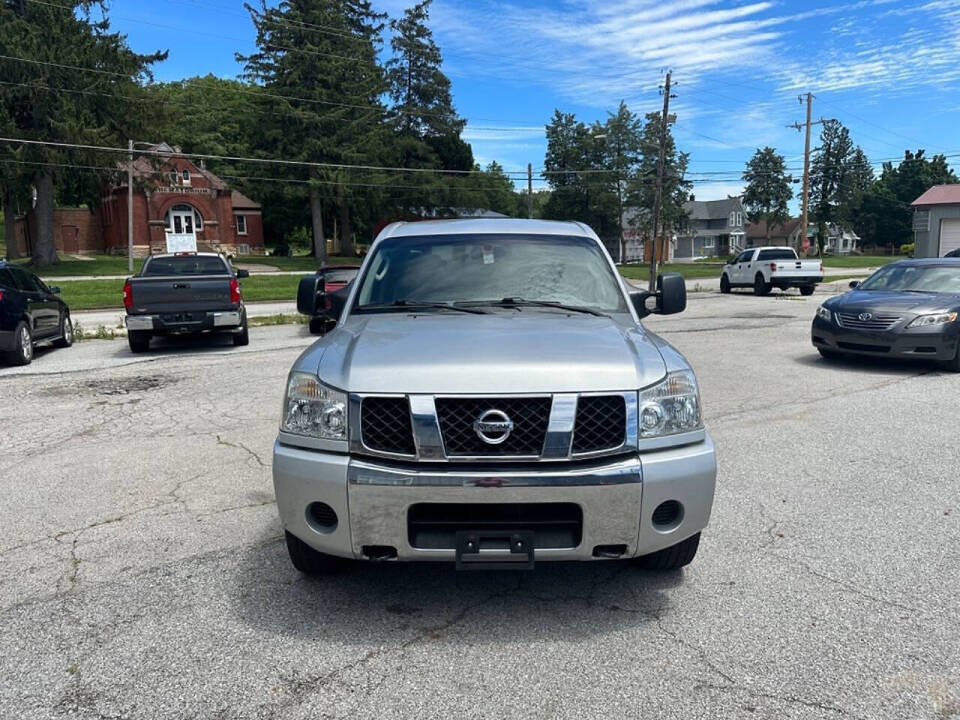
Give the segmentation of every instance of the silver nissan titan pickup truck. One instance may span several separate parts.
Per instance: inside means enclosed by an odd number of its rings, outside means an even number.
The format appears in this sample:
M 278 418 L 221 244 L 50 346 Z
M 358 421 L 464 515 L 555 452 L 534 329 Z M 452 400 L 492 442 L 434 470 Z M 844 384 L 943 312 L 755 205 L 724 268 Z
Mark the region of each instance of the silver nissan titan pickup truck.
M 641 325 L 644 315 L 678 313 L 686 307 L 686 290 L 680 275 L 661 275 L 656 294 L 627 287 L 596 234 L 582 223 L 473 219 L 391 224 L 379 234 L 352 284 L 326 296 L 319 278 L 303 278 L 297 299 L 302 313 L 329 298 L 337 325 L 298 357 L 288 378 L 272 464 L 276 498 L 291 561 L 301 572 L 319 574 L 348 560 L 454 561 L 458 569 L 531 568 L 535 561 L 634 559 L 644 567 L 666 570 L 682 567 L 693 559 L 712 508 L 716 470 L 713 442 L 704 429 L 697 379 L 683 355 Z

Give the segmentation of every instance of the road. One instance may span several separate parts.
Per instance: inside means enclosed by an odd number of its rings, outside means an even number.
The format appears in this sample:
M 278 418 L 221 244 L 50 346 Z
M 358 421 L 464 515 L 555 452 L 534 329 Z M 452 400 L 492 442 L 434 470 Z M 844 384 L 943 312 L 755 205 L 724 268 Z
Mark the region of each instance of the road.
M 292 360 L 312 341 L 302 326 L 254 328 L 250 346 L 169 344 L 134 358 L 123 341 L 86 341 L 69 350 L 42 351 L 29 369 L 0 369 L 0 406 L 5 417 L 0 466 L 4 496 L 0 512 L 0 718 L 500 718 L 951 718 L 960 715 L 960 498 L 955 433 L 960 378 L 927 366 L 825 362 L 809 347 L 809 322 L 819 298 L 693 295 L 687 313 L 647 322 L 685 352 L 699 373 L 709 429 L 718 446 L 719 476 L 714 514 L 695 562 L 682 572 L 660 575 L 615 562 L 540 566 L 531 573 L 460 573 L 445 565 L 361 565 L 323 580 L 304 579 L 289 565 L 276 516 L 269 464 L 284 379 Z

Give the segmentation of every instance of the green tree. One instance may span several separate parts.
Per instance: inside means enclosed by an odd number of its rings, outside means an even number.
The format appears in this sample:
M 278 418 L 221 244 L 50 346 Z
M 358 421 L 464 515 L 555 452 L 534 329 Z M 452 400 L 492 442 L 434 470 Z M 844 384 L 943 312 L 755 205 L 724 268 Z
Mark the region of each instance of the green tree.
M 246 5 L 256 29 L 258 52 L 237 58 L 245 64 L 244 78 L 264 85 L 264 98 L 260 105 L 257 151 L 267 156 L 312 163 L 351 165 L 374 165 L 383 157 L 385 137 L 384 108 L 380 100 L 387 88 L 382 67 L 378 63 L 384 15 L 374 12 L 369 0 L 284 0 L 276 7 Z M 339 251 L 353 254 L 353 213 L 365 214 L 382 203 L 372 188 L 365 194 L 372 203 L 351 192 L 350 185 L 362 177 L 345 168 L 312 167 L 306 172 L 291 165 L 290 179 L 307 181 L 314 254 L 322 262 L 326 256 L 325 212 L 339 225 Z M 291 101 L 278 96 L 301 98 Z
M 662 114 L 653 112 L 646 115 L 646 121 L 641 139 L 642 154 L 637 170 L 628 187 L 628 203 L 638 210 L 630 222 L 652 238 L 654 223 L 654 212 L 662 118 Z M 689 153 L 678 152 L 669 124 L 665 131 L 662 202 L 661 207 L 661 231 L 665 237 L 680 227 L 687 216 L 683 206 L 688 199 L 692 183 L 684 178 L 689 162 Z
M 594 138 L 603 139 L 600 149 L 602 154 L 601 165 L 608 172 L 597 177 L 605 186 L 606 193 L 597 193 L 594 197 L 603 198 L 609 195 L 616 197 L 616 210 L 615 225 L 621 260 L 626 258 L 625 240 L 623 230 L 625 203 L 628 186 L 638 169 L 638 165 L 643 155 L 643 123 L 638 115 L 629 110 L 625 102 L 621 101 L 616 113 L 611 113 L 603 125 L 595 124 L 593 130 Z M 603 213 L 604 219 L 603 226 L 607 225 L 610 219 L 608 213 Z
M 958 177 L 949 166 L 945 156 L 941 154 L 928 159 L 923 149 L 914 152 L 906 150 L 902 161 L 896 166 L 890 162 L 884 163 L 881 175 L 863 194 L 854 219 L 854 226 L 860 235 L 892 250 L 903 244 L 911 241 L 913 212 L 911 203 L 932 186 L 958 183 Z
M 770 147 L 758 148 L 747 164 L 742 177 L 746 184 L 743 200 L 749 220 L 754 223 L 764 221 L 766 228 L 766 237 L 768 245 L 772 226 L 781 225 L 789 219 L 788 204 L 793 195 L 791 186 L 792 178 L 787 174 L 784 157 Z
M 854 146 L 847 129 L 838 120 L 825 120 L 823 126 L 820 138 L 820 145 L 815 151 L 812 163 L 811 176 L 810 202 L 818 227 L 817 240 L 819 251 L 822 257 L 826 236 L 826 224 L 842 221 L 843 208 L 849 202 L 851 163 L 854 153 Z
M 151 121 L 151 108 L 142 102 L 141 82 L 149 77 L 149 65 L 165 58 L 167 53 L 136 54 L 127 46 L 125 36 L 111 32 L 105 4 L 77 1 L 55 4 L 6 1 L 0 4 L 0 43 L 5 55 L 32 61 L 0 60 L 0 74 L 7 84 L 0 87 L 0 110 L 17 138 L 91 145 L 121 145 L 128 137 L 139 136 Z M 29 171 L 29 181 L 36 190 L 37 237 L 33 238 L 32 259 L 38 267 L 58 263 L 52 226 L 56 187 L 61 198 L 71 202 L 97 203 L 102 180 L 112 176 L 116 156 L 105 158 L 96 152 L 32 145 L 17 152 L 9 147 L 0 148 L 0 159 L 20 161 Z M 67 66 L 95 68 L 100 72 L 85 73 Z M 24 184 L 26 172 L 11 182 Z

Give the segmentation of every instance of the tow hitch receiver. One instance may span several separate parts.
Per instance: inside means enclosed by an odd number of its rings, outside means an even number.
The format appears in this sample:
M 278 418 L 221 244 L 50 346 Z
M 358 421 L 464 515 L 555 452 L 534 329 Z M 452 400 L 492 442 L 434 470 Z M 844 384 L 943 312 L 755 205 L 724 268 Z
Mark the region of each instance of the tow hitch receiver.
M 530 570 L 534 568 L 534 531 L 458 531 L 456 535 L 456 570 L 480 570 L 503 569 Z

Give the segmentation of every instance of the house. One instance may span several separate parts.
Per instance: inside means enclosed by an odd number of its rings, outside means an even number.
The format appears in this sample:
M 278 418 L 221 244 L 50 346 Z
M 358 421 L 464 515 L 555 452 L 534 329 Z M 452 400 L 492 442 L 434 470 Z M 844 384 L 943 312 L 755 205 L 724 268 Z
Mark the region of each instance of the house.
M 133 198 L 133 237 L 134 253 L 139 256 L 166 251 L 169 239 L 202 250 L 244 255 L 264 253 L 264 238 L 261 206 L 238 191 L 232 190 L 216 175 L 182 155 L 178 149 L 162 143 L 149 148 L 159 154 L 138 157 L 133 164 L 134 187 Z M 128 188 L 124 178 L 123 184 L 104 186 L 99 206 L 95 209 L 57 208 L 54 212 L 54 238 L 58 252 L 84 254 L 101 253 L 126 255 L 128 225 L 127 206 Z M 37 231 L 35 211 L 31 210 L 17 221 L 17 234 L 22 254 L 28 254 Z
M 802 250 L 800 239 L 800 218 L 789 218 L 784 222 L 771 225 L 768 232 L 766 220 L 748 223 L 746 227 L 746 248 L 769 245 L 776 246 L 789 246 L 799 251 Z
M 932 186 L 911 204 L 914 209 L 913 226 L 915 247 L 914 252 L 915 257 L 941 257 L 952 250 L 960 248 L 960 184 Z
M 678 259 L 731 255 L 745 247 L 746 239 L 746 212 L 742 204 L 742 198 L 736 197 L 712 201 L 698 201 L 692 198 L 682 206 L 687 215 L 678 228 L 674 251 L 674 257 Z
M 835 223 L 827 223 L 826 228 L 826 236 L 824 246 L 824 254 L 841 255 L 847 255 L 857 251 L 860 238 L 852 229 L 842 227 Z M 807 230 L 808 240 L 812 253 L 816 254 L 818 245 L 817 241 L 818 225 L 812 221 Z

